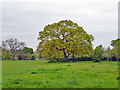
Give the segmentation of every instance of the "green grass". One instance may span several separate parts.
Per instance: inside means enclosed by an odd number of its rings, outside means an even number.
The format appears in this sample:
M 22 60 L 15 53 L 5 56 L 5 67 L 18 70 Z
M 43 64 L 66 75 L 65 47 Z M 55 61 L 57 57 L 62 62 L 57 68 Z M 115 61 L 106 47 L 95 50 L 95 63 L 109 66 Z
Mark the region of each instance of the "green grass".
M 2 89 L 2 60 L 0 60 L 0 90 Z
M 2 80 L 2 87 L 5 88 L 117 88 L 118 86 L 118 67 L 117 62 L 106 62 L 94 63 L 90 61 L 80 62 L 61 63 L 46 63 L 48 62 L 44 60 L 40 61 L 36 60 L 37 61 L 31 60 L 26 61 L 22 60 L 17 61 L 5 60 L 7 61 L 2 61 L 2 71 L 3 69 L 2 75 L 3 73 Z

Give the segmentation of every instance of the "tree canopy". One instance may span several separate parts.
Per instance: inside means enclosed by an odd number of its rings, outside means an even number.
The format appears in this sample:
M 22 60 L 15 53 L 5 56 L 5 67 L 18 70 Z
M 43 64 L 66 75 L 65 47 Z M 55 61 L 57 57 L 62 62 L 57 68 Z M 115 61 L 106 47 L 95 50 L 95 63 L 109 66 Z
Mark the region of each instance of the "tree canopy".
M 33 54 L 33 49 L 28 47 L 24 47 L 23 50 L 24 54 Z
M 13 61 L 15 59 L 15 55 L 25 47 L 25 43 L 23 42 L 19 42 L 17 39 L 11 38 L 9 39 L 8 39 L 4 41 L 2 41 L 2 47 L 4 51 L 6 51 L 10 50 L 11 56 L 13 57 Z
M 113 40 L 111 41 L 111 45 L 113 48 L 114 53 L 117 58 L 117 61 L 119 61 L 120 55 L 120 38 L 119 38 L 115 40 Z
M 94 51 L 93 58 L 95 62 L 97 62 L 101 61 L 101 60 L 103 57 L 104 51 L 104 47 L 103 49 L 102 45 L 98 45 L 98 47 L 97 45 Z
M 67 20 L 62 20 L 57 23 L 49 24 L 48 25 L 44 27 L 44 30 L 39 32 L 39 35 L 38 40 L 40 40 L 40 42 L 37 48 L 37 51 L 47 57 L 48 56 L 51 54 L 60 53 L 58 52 L 63 52 L 64 57 L 66 61 L 68 61 L 68 57 L 71 55 L 73 56 L 73 60 L 75 55 L 87 55 L 92 53 L 93 51 L 92 45 L 92 41 L 94 40 L 93 36 L 88 34 L 87 33 L 82 27 L 78 26 L 78 24 L 76 23 L 71 22 L 73 21 Z
M 113 46 L 113 47 L 120 43 L 120 38 L 119 38 L 115 40 L 112 40 L 111 42 L 111 46 Z

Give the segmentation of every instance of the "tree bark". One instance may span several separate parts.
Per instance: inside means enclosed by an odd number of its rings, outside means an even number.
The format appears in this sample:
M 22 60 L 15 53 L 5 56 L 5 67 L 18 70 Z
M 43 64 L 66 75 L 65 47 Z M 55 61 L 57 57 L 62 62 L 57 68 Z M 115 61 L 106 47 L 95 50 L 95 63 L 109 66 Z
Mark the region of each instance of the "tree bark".
M 65 62 L 69 62 L 68 56 L 65 57 Z
M 67 56 L 65 51 L 63 51 L 65 60 L 65 62 L 69 62 L 68 56 Z
M 72 61 L 75 62 L 74 56 L 74 52 L 72 56 Z

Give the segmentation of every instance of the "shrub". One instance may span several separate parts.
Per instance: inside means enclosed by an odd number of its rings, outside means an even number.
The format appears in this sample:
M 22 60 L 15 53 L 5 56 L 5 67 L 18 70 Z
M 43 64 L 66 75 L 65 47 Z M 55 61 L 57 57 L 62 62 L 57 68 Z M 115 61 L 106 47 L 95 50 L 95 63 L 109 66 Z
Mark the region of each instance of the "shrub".
M 56 58 L 57 62 L 63 62 L 64 60 L 64 58 L 57 58 L 57 60 Z
M 93 62 L 101 62 L 101 60 L 99 59 L 95 59 L 97 60 L 93 60 Z
M 33 54 L 32 53 L 31 60 L 35 60 L 35 55 Z
M 97 55 L 94 55 L 93 60 L 93 62 L 100 62 L 101 61 L 101 57 Z

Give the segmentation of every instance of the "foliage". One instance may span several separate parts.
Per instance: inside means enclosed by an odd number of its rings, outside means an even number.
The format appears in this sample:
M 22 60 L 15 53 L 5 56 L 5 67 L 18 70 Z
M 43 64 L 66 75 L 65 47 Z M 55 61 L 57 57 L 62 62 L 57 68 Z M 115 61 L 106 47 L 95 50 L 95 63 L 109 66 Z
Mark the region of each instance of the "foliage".
M 21 60 L 35 60 L 35 56 L 32 48 L 26 47 L 25 46 L 21 52 L 20 54 L 19 52 L 18 59 Z
M 111 46 L 113 46 L 113 47 L 120 43 L 120 39 L 119 38 L 115 40 L 112 40 L 111 42 Z
M 95 51 L 94 49 L 93 60 L 95 62 L 100 62 L 101 61 L 103 57 L 104 49 L 102 46 L 103 45 L 98 45 L 100 46 L 96 46 Z
M 14 61 L 15 58 L 15 55 L 21 51 L 25 46 L 25 43 L 23 42 L 19 42 L 17 39 L 11 38 L 9 39 L 8 39 L 4 41 L 2 41 L 2 47 L 4 51 L 10 50 L 10 53 Z
M 10 50 L 6 50 L 2 49 L 2 59 L 8 59 L 8 60 L 12 59 Z
M 42 54 L 40 53 L 39 52 L 38 57 L 39 59 L 43 58 Z
M 31 54 L 31 58 L 29 59 L 34 60 L 35 60 L 35 55 L 33 54 Z
M 111 45 L 113 48 L 112 52 L 113 54 L 114 56 L 115 54 L 115 58 L 116 56 L 118 61 L 120 57 L 120 39 L 119 38 L 115 40 L 113 40 L 111 41 Z
M 23 50 L 24 54 L 33 54 L 33 49 L 28 47 L 24 47 Z
M 75 55 L 84 55 L 91 54 L 93 50 L 92 46 L 92 42 L 94 39 L 92 35 L 87 34 L 87 32 L 81 27 L 76 24 L 78 23 L 73 23 L 72 21 L 68 20 L 63 20 L 57 23 L 49 24 L 46 26 L 45 26 L 44 30 L 39 32 L 39 35 L 38 40 L 40 40 L 40 42 L 37 48 L 37 51 L 43 55 L 44 57 L 48 57 L 55 54 L 60 55 L 58 54 L 62 52 L 66 61 L 68 61 L 68 57 L 71 55 L 73 56 L 73 60 Z
M 52 60 L 49 62 L 53 62 L 54 59 L 56 62 L 56 60 L 59 61 L 63 61 L 63 57 L 64 59 L 63 55 L 64 56 L 62 52 L 57 52 L 59 53 L 51 54 L 45 59 Z
M 29 60 L 30 59 L 30 55 L 29 54 L 25 54 L 21 53 L 18 55 L 18 60 Z
M 26 54 L 20 53 L 18 56 L 18 60 L 35 60 L 35 55 L 33 54 Z

